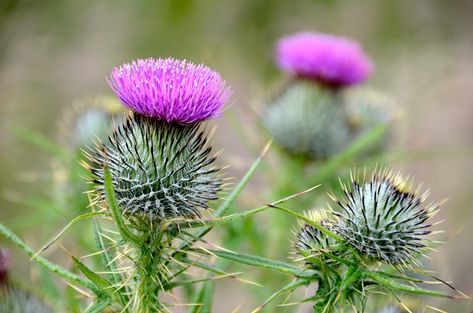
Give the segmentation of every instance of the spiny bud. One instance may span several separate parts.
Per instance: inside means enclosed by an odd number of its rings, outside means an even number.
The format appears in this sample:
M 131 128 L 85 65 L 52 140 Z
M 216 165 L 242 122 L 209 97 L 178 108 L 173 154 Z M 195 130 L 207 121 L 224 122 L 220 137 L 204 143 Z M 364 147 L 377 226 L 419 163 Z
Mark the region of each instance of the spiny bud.
M 295 245 L 297 250 L 301 251 L 302 250 L 312 253 L 317 252 L 321 250 L 328 250 L 331 245 L 335 243 L 333 239 L 330 238 L 312 225 L 305 223 L 301 224 L 301 230 L 297 234 L 297 241 Z M 305 217 L 318 224 L 328 229 L 332 228 L 333 223 L 330 219 L 326 211 L 313 210 L 308 212 L 304 213 Z
M 263 123 L 278 144 L 291 153 L 304 155 L 314 159 L 325 159 L 343 150 L 347 145 L 350 139 L 350 130 L 346 121 L 346 117 L 339 99 L 331 92 L 321 88 L 313 83 L 305 81 L 298 81 L 293 83 L 276 98 L 263 114 Z
M 351 189 L 342 184 L 346 199 L 340 200 L 334 199 L 343 211 L 333 213 L 341 219 L 335 230 L 349 243 L 361 252 L 371 258 L 394 265 L 401 264 L 405 265 L 415 261 L 415 256 L 421 253 L 421 250 L 424 246 L 424 236 L 430 233 L 428 220 L 438 208 L 438 205 L 428 206 L 424 204 L 427 194 L 419 195 L 418 191 L 412 192 L 412 185 L 398 174 L 385 170 L 373 174 L 372 179 L 360 178 L 354 174 L 352 176 Z
M 95 154 L 89 156 L 92 162 L 91 171 L 95 176 L 94 181 L 102 198 L 104 194 L 104 166 L 109 167 L 118 203 L 124 214 L 136 214 L 152 220 L 199 216 L 199 208 L 207 208 L 208 201 L 217 199 L 217 193 L 220 188 L 220 180 L 216 176 L 218 168 L 212 165 L 216 157 L 210 155 L 211 149 L 204 134 L 204 130 L 197 124 L 191 126 L 172 123 L 164 123 L 155 119 L 132 113 L 111 135 L 108 143 L 98 146 Z

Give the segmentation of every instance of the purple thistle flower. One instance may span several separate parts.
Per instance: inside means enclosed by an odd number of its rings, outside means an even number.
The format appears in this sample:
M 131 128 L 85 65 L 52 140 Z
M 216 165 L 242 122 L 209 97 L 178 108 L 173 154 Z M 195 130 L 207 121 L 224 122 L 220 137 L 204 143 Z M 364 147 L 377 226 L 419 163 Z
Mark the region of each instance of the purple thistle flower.
M 373 66 L 370 60 L 364 53 L 358 42 L 348 39 L 319 33 L 303 32 L 282 38 L 278 42 L 276 48 L 276 61 L 281 69 L 303 77 L 317 80 L 325 84 L 336 87 L 353 85 L 363 82 L 372 72 Z
M 189 124 L 203 121 L 221 114 L 223 105 L 228 99 L 231 93 L 230 87 L 225 86 L 225 82 L 218 73 L 203 65 L 197 65 L 185 60 L 177 60 L 172 58 L 160 59 L 150 58 L 146 59 L 140 59 L 113 69 L 108 80 L 109 84 L 124 105 L 139 114 L 170 123 Z

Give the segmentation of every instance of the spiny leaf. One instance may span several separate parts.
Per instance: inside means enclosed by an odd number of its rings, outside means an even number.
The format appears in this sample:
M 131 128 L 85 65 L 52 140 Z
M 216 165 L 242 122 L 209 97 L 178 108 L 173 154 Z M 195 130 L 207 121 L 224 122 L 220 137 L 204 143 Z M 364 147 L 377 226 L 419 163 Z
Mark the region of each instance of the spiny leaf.
M 299 287 L 305 285 L 307 285 L 311 282 L 305 279 L 298 279 L 290 283 L 274 293 L 262 304 L 257 308 L 250 313 L 255 313 L 259 312 L 263 309 L 272 301 L 277 297 L 282 294 L 288 292 L 289 292 Z
M 97 287 L 101 288 L 104 293 L 107 293 L 106 289 L 111 287 L 112 286 L 110 282 L 100 276 L 91 270 L 82 262 L 78 259 L 72 255 L 72 259 L 74 263 L 84 275 L 92 281 Z
M 55 242 L 71 227 L 76 223 L 85 219 L 92 217 L 105 215 L 105 213 L 99 212 L 89 212 L 76 217 L 70 222 L 55 236 L 44 246 L 37 252 L 33 258 L 41 253 L 47 249 Z
M 113 187 L 112 178 L 110 172 L 108 168 L 104 168 L 104 186 L 106 199 L 110 212 L 119 231 L 123 238 L 138 245 L 140 244 L 139 238 L 128 229 L 124 222 L 119 208 L 117 204 L 117 201 Z
M 193 302 L 199 304 L 192 307 L 190 309 L 188 313 L 208 313 L 212 312 L 212 299 L 214 287 L 213 283 L 209 282 L 203 284 L 198 293 L 196 293 L 196 296 Z
M 402 284 L 395 281 L 377 273 L 373 272 L 366 271 L 365 274 L 379 284 L 391 290 L 395 290 L 408 293 L 438 297 L 456 298 L 455 297 L 441 292 L 430 290 L 424 289 L 419 287 Z
M 98 221 L 94 217 L 93 221 L 93 225 L 94 235 L 97 247 L 101 251 L 102 251 L 101 255 L 103 264 L 111 274 L 112 279 L 114 284 L 118 284 L 120 281 L 120 276 L 116 272 L 116 268 L 115 263 L 113 260 L 113 254 L 109 251 L 109 247 L 103 239 L 101 227 Z
M 92 304 L 85 312 L 86 313 L 102 313 L 104 309 L 108 307 L 110 304 L 111 300 L 109 299 L 103 299 L 105 300 L 101 300 L 96 303 Z
M 252 266 L 273 270 L 283 273 L 301 277 L 305 277 L 317 275 L 315 271 L 310 271 L 304 270 L 290 264 L 279 261 L 272 260 L 257 256 L 220 250 L 208 250 L 213 254 L 219 257 L 240 263 Z
M 332 232 L 318 223 L 317 223 L 313 221 L 307 217 L 292 210 L 287 208 L 275 205 L 271 205 L 271 207 L 285 212 L 290 214 L 294 216 L 312 226 L 326 235 L 340 242 L 344 242 L 343 238 L 336 234 Z

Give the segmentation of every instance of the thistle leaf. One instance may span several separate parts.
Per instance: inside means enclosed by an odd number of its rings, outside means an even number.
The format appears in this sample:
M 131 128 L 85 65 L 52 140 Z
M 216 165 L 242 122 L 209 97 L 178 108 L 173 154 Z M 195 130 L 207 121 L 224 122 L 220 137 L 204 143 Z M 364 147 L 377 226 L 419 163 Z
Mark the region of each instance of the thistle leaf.
M 85 264 L 75 257 L 71 256 L 72 259 L 74 263 L 84 275 L 88 278 L 98 287 L 104 292 L 102 293 L 108 293 L 107 289 L 112 287 L 112 284 L 108 281 L 97 274 L 88 268 Z
M 140 240 L 136 235 L 131 232 L 125 224 L 118 206 L 115 194 L 113 187 L 112 178 L 110 172 L 108 168 L 104 168 L 104 184 L 105 194 L 107 202 L 110 212 L 119 231 L 123 238 L 138 245 L 140 244 Z
M 219 257 L 239 263 L 271 270 L 300 277 L 312 277 L 316 275 L 316 271 L 310 271 L 301 269 L 293 265 L 279 261 L 272 260 L 257 256 L 220 250 L 208 250 L 213 254 Z
M 188 312 L 189 313 L 208 313 L 212 312 L 212 302 L 214 287 L 213 283 L 209 282 L 208 282 L 204 284 L 203 284 L 196 295 L 195 299 L 193 301 L 196 305 L 191 308 Z

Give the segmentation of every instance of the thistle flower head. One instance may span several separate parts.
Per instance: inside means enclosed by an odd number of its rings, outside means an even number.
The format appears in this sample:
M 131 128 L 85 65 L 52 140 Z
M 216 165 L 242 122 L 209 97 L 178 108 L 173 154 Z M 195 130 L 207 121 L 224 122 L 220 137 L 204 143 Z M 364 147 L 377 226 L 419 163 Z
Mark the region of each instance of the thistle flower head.
M 276 48 L 276 59 L 277 63 L 281 69 L 299 76 L 317 80 L 325 84 L 335 86 L 345 86 L 357 84 L 363 82 L 372 72 L 373 66 L 370 60 L 364 53 L 360 45 L 355 41 L 330 35 L 312 32 L 302 32 L 282 38 L 278 42 Z
M 211 151 L 203 130 L 198 124 L 191 125 L 169 124 L 155 119 L 132 113 L 124 122 L 114 130 L 107 143 L 99 145 L 94 153 L 89 155 L 92 164 L 88 167 L 94 176 L 94 180 L 101 199 L 104 194 L 104 166 L 108 167 L 112 177 L 113 185 L 119 206 L 124 214 L 145 217 L 151 220 L 160 220 L 180 217 L 189 218 L 199 216 L 199 209 L 207 207 L 208 201 L 217 199 L 217 193 L 220 188 L 220 180 L 216 175 L 218 168 L 212 165 L 215 157 L 210 155 Z
M 346 121 L 345 114 L 339 100 L 331 93 L 310 82 L 300 81 L 292 84 L 269 105 L 263 115 L 263 122 L 265 127 L 279 145 L 292 154 L 298 154 L 306 156 L 312 159 L 324 159 L 338 153 L 346 147 L 350 139 L 350 129 Z
M 411 192 L 412 186 L 408 180 L 403 179 L 400 175 L 386 170 L 374 173 L 371 179 L 360 178 L 353 174 L 351 189 L 343 185 L 346 200 L 335 200 L 343 211 L 333 213 L 341 219 L 335 230 L 349 243 L 362 253 L 373 259 L 395 265 L 406 265 L 415 261 L 415 256 L 421 253 L 421 250 L 424 246 L 424 236 L 430 233 L 428 220 L 437 209 L 439 205 L 425 206 L 424 202 L 427 196 L 426 194 L 420 195 L 416 192 Z
M 113 69 L 109 79 L 109 84 L 124 105 L 138 114 L 170 123 L 189 124 L 199 122 L 217 116 L 221 113 L 223 104 L 227 101 L 231 93 L 229 87 L 225 87 L 225 82 L 218 73 L 203 65 L 196 65 L 188 61 L 169 58 L 163 59 L 147 58 L 149 59 L 140 59 Z

